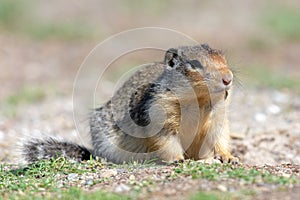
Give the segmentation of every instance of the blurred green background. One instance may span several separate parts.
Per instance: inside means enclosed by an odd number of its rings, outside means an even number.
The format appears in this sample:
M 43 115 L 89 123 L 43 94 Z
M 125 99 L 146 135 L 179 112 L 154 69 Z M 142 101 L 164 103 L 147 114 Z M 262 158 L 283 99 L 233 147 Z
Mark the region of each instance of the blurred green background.
M 133 0 L 111 1 L 100 1 L 92 0 L 88 1 L 54 0 L 49 1 L 33 0 L 0 0 L 0 81 L 1 87 L 0 98 L 12 106 L 24 102 L 41 100 L 47 93 L 64 94 L 71 94 L 73 81 L 79 66 L 91 49 L 100 42 L 112 35 L 128 29 L 149 26 L 155 26 L 173 29 L 191 36 L 200 43 L 207 43 L 216 48 L 224 50 L 230 63 L 243 87 L 271 88 L 281 90 L 288 90 L 299 93 L 300 85 L 300 0 L 295 0 L 281 1 L 281 0 L 209 1 L 154 0 L 150 1 Z

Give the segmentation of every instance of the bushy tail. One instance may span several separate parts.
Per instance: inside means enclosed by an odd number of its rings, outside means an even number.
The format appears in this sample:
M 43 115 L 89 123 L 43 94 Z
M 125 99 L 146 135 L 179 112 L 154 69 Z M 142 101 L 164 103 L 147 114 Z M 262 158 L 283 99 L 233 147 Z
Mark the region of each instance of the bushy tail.
M 44 139 L 46 140 L 35 139 L 31 141 L 26 142 L 23 146 L 22 152 L 24 157 L 27 162 L 34 162 L 39 160 L 55 158 L 59 157 L 63 157 L 79 161 L 85 160 L 89 160 L 92 155 L 91 151 L 84 147 L 74 143 L 70 142 L 64 142 L 51 138 Z

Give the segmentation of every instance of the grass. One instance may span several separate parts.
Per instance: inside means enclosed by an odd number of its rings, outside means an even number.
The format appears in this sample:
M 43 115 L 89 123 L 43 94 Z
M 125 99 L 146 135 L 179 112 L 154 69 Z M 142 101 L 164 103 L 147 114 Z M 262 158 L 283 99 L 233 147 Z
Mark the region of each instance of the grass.
M 88 193 L 78 188 L 73 187 L 75 181 L 80 181 L 76 179 L 72 180 L 68 180 L 68 175 L 71 174 L 83 175 L 85 173 L 93 173 L 102 168 L 103 166 L 101 163 L 91 160 L 84 164 L 70 161 L 62 158 L 58 158 L 50 161 L 41 161 L 27 166 L 21 167 L 12 166 L 4 164 L 0 164 L 0 197 L 18 199 L 31 199 L 33 196 L 37 199 L 54 199 L 58 198 L 63 199 L 90 199 L 98 196 L 104 199 L 121 199 L 119 195 L 112 194 L 100 191 L 93 193 Z M 96 184 L 103 180 L 99 179 L 97 180 L 93 180 L 92 185 Z M 128 198 L 121 198 L 124 199 Z
M 22 19 L 24 13 L 23 12 L 26 8 L 26 7 L 22 1 L 18 0 L 1 0 L 0 3 L 0 28 L 5 29 L 9 29 L 11 30 L 16 28 L 19 24 L 19 19 Z
M 44 199 L 58 199 L 56 198 L 70 200 L 76 199 L 85 200 L 95 199 L 104 200 L 121 200 L 131 199 L 128 197 L 119 195 L 101 191 L 96 191 L 91 193 L 85 192 L 77 188 L 71 188 L 69 189 L 58 194 L 58 195 L 46 198 Z
M 68 189 L 55 192 L 57 193 L 48 194 L 44 194 L 36 195 L 33 193 L 29 195 L 27 194 L 23 195 L 17 194 L 10 194 L 5 197 L 6 198 L 10 199 L 31 200 L 53 200 L 58 199 L 71 200 L 75 199 L 84 200 L 96 199 L 103 200 L 123 200 L 130 199 L 130 198 L 125 196 L 101 191 L 90 192 L 84 191 L 78 188 L 70 188 Z
M 266 13 L 264 13 L 263 20 L 263 25 L 267 27 L 268 27 L 272 34 L 274 34 L 284 39 L 285 39 L 293 41 L 300 41 L 300 28 L 299 24 L 300 18 L 300 13 L 298 9 L 290 7 L 276 5 L 278 6 L 270 6 L 270 7 Z
M 1 112 L 5 115 L 10 117 L 14 117 L 16 115 L 17 109 L 20 105 L 26 105 L 34 103 L 41 101 L 45 98 L 46 95 L 45 90 L 39 87 L 28 86 L 24 86 L 17 91 L 13 94 L 9 96 L 1 102 Z
M 257 194 L 252 192 L 251 191 L 247 192 L 244 191 L 235 193 L 216 191 L 206 192 L 200 191 L 202 192 L 197 192 L 197 193 L 191 196 L 190 200 L 231 200 L 235 199 L 236 200 L 240 200 L 253 199 L 253 197 Z
M 221 164 L 214 164 L 210 165 L 206 164 L 200 164 L 194 161 L 190 161 L 190 162 L 183 164 L 173 170 L 179 175 L 191 176 L 194 179 L 204 178 L 213 181 L 218 181 L 231 179 L 232 180 L 237 180 L 241 181 L 246 184 L 264 183 L 284 185 L 289 184 L 293 184 L 297 182 L 297 179 L 294 177 L 286 177 L 274 175 L 267 171 L 263 171 L 257 170 L 253 168 L 247 169 L 243 167 L 237 167 L 227 164 L 219 165 Z
M 202 192 L 198 192 L 198 193 L 194 195 L 189 199 L 192 200 L 216 200 L 221 199 L 215 194 Z
M 100 190 L 93 192 L 84 192 L 103 181 L 108 184 L 114 182 L 113 178 L 94 178 L 90 184 L 85 185 L 83 176 L 96 173 L 105 168 L 130 169 L 125 173 L 130 173 L 139 168 L 147 168 L 155 166 L 152 162 L 146 163 L 134 163 L 120 165 L 116 165 L 95 160 L 91 160 L 81 163 L 74 162 L 61 158 L 48 161 L 42 161 L 23 167 L 4 164 L 0 164 L 0 198 L 21 199 L 92 199 L 127 199 L 136 198 L 136 196 L 120 195 Z M 267 171 L 261 171 L 252 168 L 248 169 L 241 167 L 234 167 L 228 164 L 214 164 L 210 165 L 192 161 L 173 166 L 173 179 L 168 180 L 171 181 L 176 178 L 190 176 L 194 179 L 207 179 L 211 181 L 238 181 L 247 184 L 253 184 L 257 183 L 262 184 L 288 185 L 298 183 L 300 181 L 294 177 L 285 177 L 274 175 Z M 157 180 L 153 180 L 147 176 L 140 181 L 130 179 L 128 183 L 132 190 L 138 193 L 144 188 L 152 187 L 158 184 Z M 205 192 L 201 191 L 190 198 L 193 199 L 220 199 L 219 191 Z M 237 193 L 250 196 L 256 192 L 246 193 L 241 191 Z M 68 178 L 72 174 L 77 174 L 77 178 L 72 179 Z M 229 198 L 235 194 L 225 194 Z M 157 166 L 157 168 L 164 168 L 164 166 Z M 140 189 L 136 189 L 137 185 Z

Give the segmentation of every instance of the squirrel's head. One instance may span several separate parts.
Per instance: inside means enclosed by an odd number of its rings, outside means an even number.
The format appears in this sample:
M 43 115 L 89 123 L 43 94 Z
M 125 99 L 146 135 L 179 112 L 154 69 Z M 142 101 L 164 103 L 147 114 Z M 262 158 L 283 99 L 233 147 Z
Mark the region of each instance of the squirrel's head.
M 206 44 L 191 46 L 183 46 L 176 49 L 174 47 L 166 51 L 165 57 L 164 64 L 167 65 L 167 69 L 171 70 L 175 70 L 183 74 L 195 87 L 199 87 L 203 88 L 204 85 L 208 89 L 210 93 L 221 94 L 225 94 L 225 99 L 227 98 L 228 92 L 232 85 L 233 79 L 233 74 L 229 68 L 227 64 L 226 60 L 223 54 L 220 50 L 216 50 L 211 48 Z

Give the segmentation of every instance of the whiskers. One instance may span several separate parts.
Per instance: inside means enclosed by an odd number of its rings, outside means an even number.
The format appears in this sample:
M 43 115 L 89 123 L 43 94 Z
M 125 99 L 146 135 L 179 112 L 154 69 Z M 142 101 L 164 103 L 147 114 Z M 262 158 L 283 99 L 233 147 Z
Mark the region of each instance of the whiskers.
M 241 79 L 240 78 L 240 74 L 242 73 L 240 69 L 236 68 L 235 68 L 231 69 L 231 70 L 234 76 L 234 79 L 233 84 L 237 90 L 242 91 L 242 92 L 245 91 L 243 83 Z

